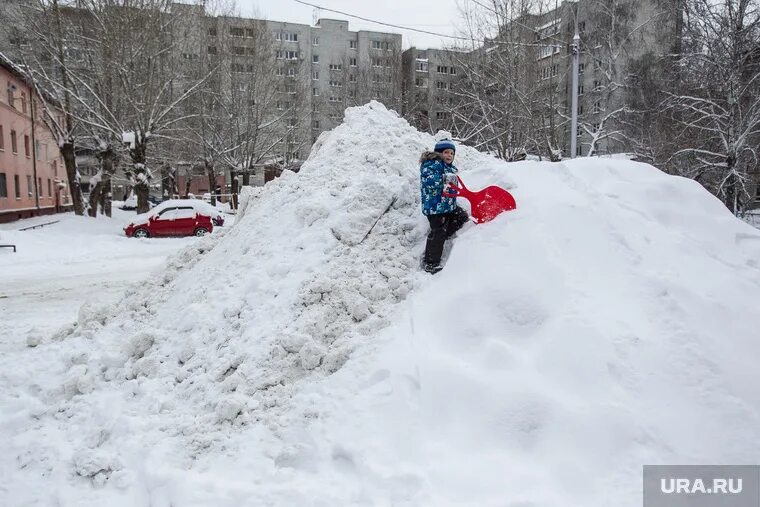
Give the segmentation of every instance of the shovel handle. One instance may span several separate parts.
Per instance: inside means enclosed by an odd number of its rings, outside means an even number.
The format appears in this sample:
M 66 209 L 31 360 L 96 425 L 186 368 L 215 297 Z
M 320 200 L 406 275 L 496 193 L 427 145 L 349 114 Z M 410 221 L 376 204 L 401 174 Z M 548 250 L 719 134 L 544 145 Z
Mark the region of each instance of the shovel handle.
M 445 197 L 453 198 L 460 197 L 465 197 L 466 199 L 466 194 L 469 193 L 461 178 L 457 174 L 458 185 L 455 192 L 447 192 L 444 186 L 444 190 L 441 194 Z

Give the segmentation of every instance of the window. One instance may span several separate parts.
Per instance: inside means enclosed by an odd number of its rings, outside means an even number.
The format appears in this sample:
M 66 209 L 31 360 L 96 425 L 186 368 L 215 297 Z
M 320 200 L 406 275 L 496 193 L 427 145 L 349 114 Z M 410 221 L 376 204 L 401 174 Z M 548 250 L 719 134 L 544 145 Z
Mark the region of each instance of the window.
M 47 181 L 48 196 L 51 197 L 52 197 L 52 186 L 51 179 L 48 178 Z
M 8 103 L 11 107 L 15 108 L 14 94 L 15 86 L 13 85 L 9 82 L 7 86 L 7 99 Z
M 319 80 L 319 71 L 313 71 L 312 74 L 312 79 L 315 80 Z
M 600 123 L 595 123 L 591 125 L 595 133 L 598 132 L 599 132 L 600 127 Z
M 231 36 L 236 37 L 245 37 L 245 30 L 242 28 L 238 28 L 232 27 L 231 26 L 230 31 Z
M 315 46 L 319 46 L 319 37 L 313 37 L 312 40 L 312 45 Z
M 246 28 L 245 31 L 245 36 L 249 38 L 253 38 L 255 37 L 255 33 L 253 29 L 251 28 Z
M 312 128 L 314 129 L 318 129 L 320 128 L 320 124 L 318 120 L 313 120 L 312 124 Z
M 382 67 L 382 59 L 380 58 L 371 58 L 371 63 L 373 67 Z
M 287 69 L 287 76 L 290 77 L 295 77 L 296 75 L 296 69 L 293 67 L 291 67 Z
M 455 75 L 457 74 L 456 69 L 454 66 L 451 66 L 450 69 L 450 75 Z
M 329 69 L 332 70 L 342 70 L 342 64 L 329 64 Z
M 372 49 L 383 50 L 388 50 L 389 48 L 389 43 L 386 41 L 382 41 L 375 40 L 371 41 L 371 47 Z
M 232 54 L 235 55 L 245 55 L 246 53 L 246 48 L 244 47 L 233 47 L 232 50 Z
M 284 53 L 283 51 L 279 50 L 275 51 L 276 59 L 283 59 Z
M 4 134 L 2 125 L 0 125 L 0 151 L 3 151 L 4 149 Z
M 578 23 L 578 30 L 579 34 L 583 34 L 585 31 L 585 21 Z
M 177 208 L 176 207 L 174 208 L 168 208 L 160 212 L 157 219 L 160 220 L 174 220 L 176 217 L 177 212 Z
M 24 144 L 25 156 L 30 158 L 31 154 L 30 137 L 26 134 L 24 137 Z
M 351 98 L 355 98 L 356 96 L 356 91 L 354 90 L 349 90 L 349 97 Z
M 316 64 L 319 63 L 319 55 L 315 54 L 313 55 L 312 56 L 312 63 Z
M 186 219 L 195 218 L 197 213 L 194 208 L 190 207 L 178 207 L 174 219 Z
M 20 184 L 20 180 L 19 175 L 14 175 L 14 179 L 15 195 L 17 199 L 20 199 L 21 197 Z
M 298 51 L 286 51 L 285 54 L 285 58 L 289 60 L 297 60 L 298 58 Z
M 339 102 L 340 100 L 340 98 L 334 96 L 330 96 L 329 99 L 330 102 Z
M 279 77 L 284 76 L 284 69 L 282 68 L 277 68 L 275 71 L 275 75 Z
M 577 128 L 577 137 L 581 137 L 583 135 L 582 126 L 578 125 Z
M 25 113 L 27 112 L 27 107 L 26 94 L 25 92 L 21 92 L 20 96 L 22 112 Z
M 353 74 L 349 74 L 349 82 L 356 82 L 356 75 Z
M 7 198 L 7 185 L 6 174 L 4 173 L 0 173 L 0 198 Z
M 350 41 L 349 42 L 349 48 L 352 49 L 357 49 L 357 42 L 356 40 L 352 40 Z
M 28 197 L 33 197 L 34 193 L 33 184 L 33 180 L 31 175 L 27 175 L 27 183 Z
M 297 42 L 298 40 L 298 34 L 296 33 L 290 33 L 286 32 L 284 33 L 283 34 L 283 40 L 287 42 Z
M 580 145 L 578 145 L 576 151 L 576 155 L 578 156 L 582 156 L 582 146 Z
M 598 101 L 594 103 L 593 108 L 593 113 L 600 113 L 601 111 L 601 101 Z
M 415 79 L 415 86 L 421 88 L 426 88 L 428 87 L 427 80 L 426 78 L 418 77 L 416 78 Z
M 583 84 L 579 84 L 581 85 L 578 85 L 578 95 L 583 95 L 584 91 L 584 87 Z
M 217 35 L 217 30 L 215 27 L 212 27 L 208 28 L 208 35 L 212 37 L 216 37 Z
M 274 32 L 274 37 L 276 41 L 281 41 L 282 39 L 282 33 L 278 31 Z
M 596 91 L 598 91 L 602 89 L 602 82 L 598 80 L 594 80 L 593 86 L 593 90 Z
M 418 72 L 428 72 L 428 62 L 425 60 L 416 60 L 415 65 L 415 70 Z
M 42 195 L 42 179 L 40 176 L 38 179 L 38 185 L 37 189 L 41 198 Z
M 330 81 L 329 84 L 329 86 L 334 87 L 342 87 L 343 85 L 341 82 L 337 81 Z
M 349 65 L 352 67 L 356 67 L 357 65 L 357 58 L 350 58 L 349 61 Z
M 215 55 L 217 54 L 217 50 L 216 46 L 208 46 L 207 49 L 207 53 L 211 55 Z
M 293 127 L 297 126 L 297 120 L 294 118 L 289 118 L 286 123 L 288 127 Z
M 436 119 L 439 120 L 446 120 L 450 118 L 450 113 L 448 112 L 437 112 L 436 115 Z
M 579 113 L 577 114 L 582 115 L 584 114 L 584 109 L 583 105 L 579 105 L 578 107 Z
M 448 74 L 448 67 L 446 66 L 439 66 L 441 65 L 437 66 L 437 72 L 439 73 Z
M 234 64 L 231 64 L 231 68 L 232 72 L 240 73 L 245 72 L 245 68 L 243 64 L 236 63 L 232 63 Z
M 580 62 L 578 72 L 579 74 L 583 74 L 585 70 L 585 64 Z
M 15 130 L 11 130 L 11 144 L 12 152 L 15 154 L 19 153 L 18 152 L 17 139 L 17 134 Z
M 312 95 L 316 97 L 317 96 L 319 96 L 319 89 L 317 88 L 312 88 Z
M 539 59 L 542 59 L 551 56 L 553 48 L 552 46 L 542 46 L 539 51 Z

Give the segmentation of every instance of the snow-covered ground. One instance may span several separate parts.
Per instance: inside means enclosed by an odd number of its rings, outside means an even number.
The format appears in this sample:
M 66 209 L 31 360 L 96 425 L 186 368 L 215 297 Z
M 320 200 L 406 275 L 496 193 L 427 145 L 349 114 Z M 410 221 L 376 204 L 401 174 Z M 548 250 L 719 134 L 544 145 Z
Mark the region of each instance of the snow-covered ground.
M 757 329 L 760 288 L 760 232 L 737 219 L 697 184 L 630 161 L 609 159 L 579 160 L 556 164 L 531 161 L 507 164 L 462 146 L 455 159 L 469 188 L 495 184 L 512 188 L 519 208 L 487 224 L 466 226 L 457 236 L 443 272 L 432 277 L 418 270 L 427 226 L 419 211 L 417 157 L 434 143 L 379 104 L 349 109 L 344 124 L 321 137 L 298 175 L 290 173 L 245 196 L 233 227 L 193 242 L 112 304 L 100 300 L 79 313 L 76 324 L 33 336 L 36 347 L 27 347 L 23 331 L 4 335 L 15 347 L 0 369 L 0 505 L 78 506 L 338 506 L 347 505 L 470 506 L 638 506 L 641 501 L 641 465 L 664 463 L 754 463 L 760 452 L 760 406 Z M 54 259 L 49 273 L 66 274 L 66 263 Z
M 150 273 L 163 265 L 167 256 L 192 242 L 191 238 L 152 240 L 137 240 L 125 237 L 123 227 L 135 213 L 114 209 L 112 219 L 101 217 L 94 219 L 67 214 L 38 217 L 0 225 L 0 243 L 17 245 L 17 254 L 9 249 L 0 249 L 0 309 L 5 320 L 14 324 L 0 329 L 0 349 L 24 342 L 29 329 L 34 327 L 42 334 L 48 334 L 65 323 L 75 320 L 80 306 L 86 303 L 108 304 L 117 300 L 128 285 L 145 279 Z M 19 229 L 51 222 L 59 222 L 39 228 L 23 231 Z

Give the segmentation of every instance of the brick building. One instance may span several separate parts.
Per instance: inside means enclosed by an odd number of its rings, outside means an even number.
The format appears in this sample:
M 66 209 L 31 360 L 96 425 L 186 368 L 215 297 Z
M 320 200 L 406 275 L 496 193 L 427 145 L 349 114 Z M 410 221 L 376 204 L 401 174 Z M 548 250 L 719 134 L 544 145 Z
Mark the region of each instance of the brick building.
M 43 120 L 42 97 L 36 94 L 21 71 L 5 55 L 0 54 L 0 86 L 4 92 L 0 94 L 0 223 L 23 218 L 71 210 L 72 203 L 62 158 L 53 134 Z

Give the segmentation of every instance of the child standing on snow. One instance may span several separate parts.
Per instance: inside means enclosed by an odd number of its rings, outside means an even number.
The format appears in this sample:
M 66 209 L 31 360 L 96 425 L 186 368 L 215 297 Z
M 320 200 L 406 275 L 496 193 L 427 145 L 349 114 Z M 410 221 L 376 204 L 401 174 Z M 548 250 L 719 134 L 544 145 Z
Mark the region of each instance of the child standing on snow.
M 455 193 L 457 184 L 457 169 L 453 164 L 456 147 L 450 139 L 442 139 L 436 143 L 433 152 L 424 152 L 420 158 L 421 192 L 422 211 L 430 223 L 430 231 L 428 235 L 423 262 L 424 271 L 434 274 L 441 270 L 440 262 L 445 240 L 449 238 L 465 224 L 469 219 L 467 212 L 456 204 L 456 197 L 447 197 L 443 194 L 446 187 L 446 193 Z

